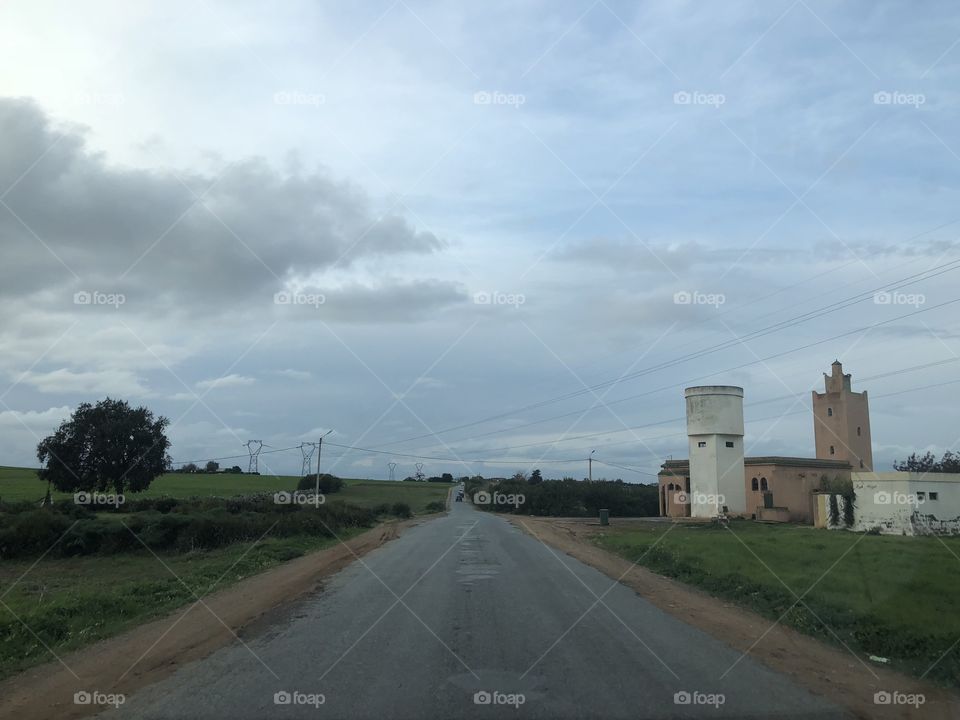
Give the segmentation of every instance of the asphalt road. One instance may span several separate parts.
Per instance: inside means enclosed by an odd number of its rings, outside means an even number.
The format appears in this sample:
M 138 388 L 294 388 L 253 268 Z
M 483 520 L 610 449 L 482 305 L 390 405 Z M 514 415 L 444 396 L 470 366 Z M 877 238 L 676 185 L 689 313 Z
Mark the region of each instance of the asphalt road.
M 331 578 L 324 590 L 274 617 L 269 626 L 129 698 L 121 708 L 101 715 L 105 718 L 350 718 L 402 719 L 453 718 L 657 718 L 680 717 L 741 718 L 842 718 L 841 710 L 798 687 L 792 681 L 745 658 L 721 679 L 742 654 L 668 615 L 594 569 L 554 551 L 495 515 L 479 511 L 468 503 L 455 503 L 448 515 L 413 528 Z

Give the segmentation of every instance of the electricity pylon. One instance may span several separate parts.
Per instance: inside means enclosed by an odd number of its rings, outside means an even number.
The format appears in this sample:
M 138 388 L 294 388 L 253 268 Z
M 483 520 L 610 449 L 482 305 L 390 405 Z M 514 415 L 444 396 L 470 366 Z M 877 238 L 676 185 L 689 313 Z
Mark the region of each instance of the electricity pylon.
M 260 440 L 249 440 L 246 444 L 249 454 L 248 473 L 254 473 L 258 474 L 258 457 L 263 446 L 263 442 Z

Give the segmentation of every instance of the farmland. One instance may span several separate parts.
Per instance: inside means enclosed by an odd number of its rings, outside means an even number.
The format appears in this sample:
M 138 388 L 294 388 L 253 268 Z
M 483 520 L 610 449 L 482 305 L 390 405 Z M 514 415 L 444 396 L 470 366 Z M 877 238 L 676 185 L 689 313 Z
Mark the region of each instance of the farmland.
M 614 526 L 594 536 L 594 543 L 663 575 L 672 577 L 747 607 L 770 618 L 828 642 L 844 644 L 860 652 L 885 658 L 904 671 L 955 685 L 960 674 L 960 662 L 949 651 L 960 634 L 960 538 L 885 536 L 824 531 L 808 527 L 733 522 L 728 530 L 709 526 L 641 522 Z
M 292 476 L 280 476 L 220 473 L 216 474 L 194 474 L 168 473 L 157 478 L 146 491 L 129 496 L 130 498 L 167 496 L 180 498 L 211 496 L 229 497 L 254 493 L 288 491 L 295 489 L 299 478 Z M 343 489 L 336 494 L 335 499 L 366 508 L 401 502 L 408 504 L 414 514 L 427 512 L 427 506 L 432 502 L 445 502 L 450 485 L 435 483 L 394 482 L 346 478 Z M 41 501 L 47 488 L 37 478 L 35 469 L 0 467 L 0 500 L 12 501 L 16 500 Z M 52 492 L 53 499 L 68 499 L 71 494 Z

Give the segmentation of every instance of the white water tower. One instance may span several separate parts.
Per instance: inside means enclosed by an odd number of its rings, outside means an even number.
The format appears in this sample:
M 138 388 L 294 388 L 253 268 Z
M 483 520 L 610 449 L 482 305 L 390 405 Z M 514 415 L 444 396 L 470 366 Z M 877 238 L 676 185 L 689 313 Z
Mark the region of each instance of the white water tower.
M 685 389 L 687 426 L 689 445 L 690 487 L 689 500 L 691 508 L 691 517 L 710 518 L 723 514 L 740 514 L 746 512 L 746 500 L 743 439 L 744 435 L 743 388 L 734 386 L 698 386 Z

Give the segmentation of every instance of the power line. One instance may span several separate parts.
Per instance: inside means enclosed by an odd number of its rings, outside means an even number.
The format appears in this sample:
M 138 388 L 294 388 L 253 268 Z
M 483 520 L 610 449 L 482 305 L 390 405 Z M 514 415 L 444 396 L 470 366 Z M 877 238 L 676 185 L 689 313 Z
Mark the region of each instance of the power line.
M 899 279 L 872 289 L 746 334 L 667 361 L 574 391 L 474 421 L 428 433 L 385 443 L 377 447 L 385 447 L 427 438 L 513 416 L 517 414 L 572 398 L 659 371 L 739 345 L 746 341 L 774 333 L 847 308 L 865 301 L 881 292 L 891 292 L 923 280 L 927 280 L 960 268 L 960 258 Z M 893 320 L 902 319 L 921 312 L 926 312 L 960 300 L 954 300 L 901 316 Z M 891 322 L 890 320 L 853 331 L 857 332 Z M 844 333 L 822 342 L 843 337 L 853 333 Z
M 848 331 L 828 338 L 816 341 L 758 359 L 708 374 L 697 378 L 656 390 L 643 393 L 633 397 L 638 397 L 674 387 L 679 387 L 687 385 L 691 382 L 738 370 L 789 354 L 813 347 L 893 322 L 924 312 L 928 312 L 945 306 L 960 302 L 960 297 L 939 304 L 867 326 Z M 558 439 L 552 442 L 566 442 L 573 439 L 580 439 L 625 431 L 626 429 Z M 551 443 L 534 443 L 536 444 L 517 445 L 500 448 L 495 450 L 507 450 Z M 464 442 L 474 439 L 473 437 L 459 439 L 453 442 Z M 467 453 L 480 451 L 463 451 Z
M 815 280 L 861 262 L 860 258 L 853 258 L 847 262 L 824 271 L 807 277 L 792 284 L 781 287 L 774 291 L 728 307 L 718 313 L 712 318 L 705 318 L 694 323 L 686 328 L 696 327 L 712 321 L 716 318 L 754 305 L 793 288 L 805 285 Z M 919 232 L 899 242 L 908 243 L 916 239 L 953 225 L 960 223 L 960 218 L 955 218 L 930 229 Z M 578 370 L 595 365 L 601 361 L 631 351 L 622 349 L 574 367 Z M 754 321 L 768 317 L 782 311 L 784 306 L 770 312 L 749 318 Z M 674 347 L 678 349 L 689 346 L 697 341 L 691 341 Z M 911 265 L 925 258 L 918 258 L 905 264 Z M 856 284 L 864 281 L 859 279 Z

